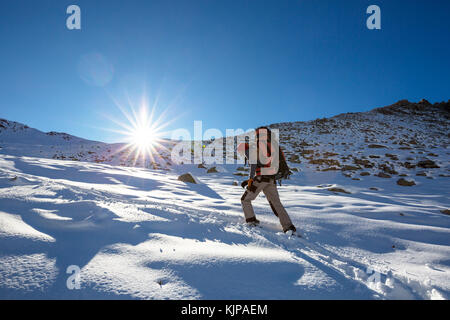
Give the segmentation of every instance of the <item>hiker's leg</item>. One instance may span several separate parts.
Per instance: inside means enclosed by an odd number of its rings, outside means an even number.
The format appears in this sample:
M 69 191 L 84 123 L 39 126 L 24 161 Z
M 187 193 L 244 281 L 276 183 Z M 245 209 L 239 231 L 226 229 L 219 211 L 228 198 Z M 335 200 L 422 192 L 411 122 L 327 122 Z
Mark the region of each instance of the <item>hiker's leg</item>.
M 272 182 L 267 185 L 263 190 L 264 193 L 275 215 L 277 215 L 280 221 L 283 231 L 287 230 L 293 225 L 291 220 L 288 214 L 285 209 L 281 203 L 277 189 L 276 184 Z
M 241 203 L 244 213 L 246 220 L 249 219 L 254 218 L 255 216 L 252 204 L 251 203 L 257 196 L 261 191 L 267 183 L 263 182 L 261 182 L 253 181 L 252 185 L 256 188 L 253 192 L 247 189 L 244 193 L 241 198 Z

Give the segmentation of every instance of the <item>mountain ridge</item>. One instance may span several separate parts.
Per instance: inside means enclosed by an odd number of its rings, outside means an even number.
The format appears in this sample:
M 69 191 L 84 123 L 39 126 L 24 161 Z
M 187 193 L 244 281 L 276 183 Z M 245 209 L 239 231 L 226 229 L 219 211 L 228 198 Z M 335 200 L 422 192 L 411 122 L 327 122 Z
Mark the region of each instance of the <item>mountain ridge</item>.
M 341 171 L 350 177 L 365 169 L 373 169 L 371 174 L 391 174 L 401 172 L 400 168 L 416 168 L 420 161 L 430 161 L 444 170 L 440 175 L 447 175 L 448 157 L 447 149 L 450 144 L 450 101 L 431 103 L 424 99 L 416 103 L 402 100 L 391 105 L 362 112 L 342 113 L 331 117 L 312 120 L 271 124 L 269 127 L 279 129 L 281 144 L 291 167 L 301 170 L 311 168 L 317 171 Z M 0 119 L 0 152 L 13 155 L 46 157 L 56 159 L 93 162 L 124 166 L 169 170 L 173 168 L 171 156 L 171 147 L 169 143 L 156 148 L 152 157 L 144 157 L 136 152 L 133 146 L 123 143 L 111 144 L 83 139 L 65 133 L 49 132 L 45 133 L 17 122 Z M 235 148 L 229 149 L 224 153 L 232 153 L 236 160 Z M 206 145 L 212 141 L 203 141 Z

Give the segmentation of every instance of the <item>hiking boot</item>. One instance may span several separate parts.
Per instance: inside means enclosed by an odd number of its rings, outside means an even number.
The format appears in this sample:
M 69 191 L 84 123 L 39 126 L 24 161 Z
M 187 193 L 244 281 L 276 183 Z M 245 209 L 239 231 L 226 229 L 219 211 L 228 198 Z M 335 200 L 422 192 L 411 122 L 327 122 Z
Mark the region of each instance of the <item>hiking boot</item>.
M 256 218 L 256 217 L 254 217 L 246 219 L 246 223 L 250 225 L 257 226 L 255 225 L 259 225 L 260 221 L 257 219 Z
M 284 234 L 285 233 L 289 232 L 287 231 L 292 231 L 292 233 L 295 233 L 296 231 L 296 229 L 294 225 L 290 225 L 292 226 L 287 227 L 289 228 L 283 229 Z

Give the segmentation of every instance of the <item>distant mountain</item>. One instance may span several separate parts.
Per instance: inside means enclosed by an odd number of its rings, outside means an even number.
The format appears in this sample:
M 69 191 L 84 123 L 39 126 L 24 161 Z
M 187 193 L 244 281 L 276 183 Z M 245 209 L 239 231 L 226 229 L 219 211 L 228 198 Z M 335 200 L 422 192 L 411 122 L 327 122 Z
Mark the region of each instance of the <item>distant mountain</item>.
M 439 176 L 449 176 L 450 114 L 450 101 L 431 104 L 426 99 L 416 103 L 402 100 L 389 106 L 374 109 L 368 112 L 346 113 L 332 117 L 303 122 L 290 122 L 273 124 L 269 127 L 279 129 L 281 141 L 286 156 L 294 170 L 339 171 L 353 179 L 359 179 L 359 175 L 377 175 L 381 177 L 391 177 L 395 175 L 406 175 L 408 171 L 414 169 L 417 174 L 427 175 L 426 169 L 439 169 Z M 115 165 L 144 167 L 169 170 L 172 166 L 170 155 L 173 144 L 166 142 L 163 147 L 156 147 L 153 159 L 144 159 L 138 156 L 131 146 L 122 143 L 110 144 L 82 139 L 65 133 L 50 132 L 44 133 L 17 122 L 0 119 L 0 152 L 5 154 L 41 157 L 68 160 L 104 163 Z
M 449 166 L 450 156 L 450 101 L 432 104 L 425 100 L 415 103 L 402 100 L 392 105 L 374 109 L 368 112 L 350 113 L 341 114 L 333 117 L 304 122 L 293 122 L 274 124 L 269 127 L 280 129 L 280 138 L 285 149 L 285 153 L 291 164 L 319 171 L 341 171 L 344 175 L 358 180 L 360 175 L 376 175 L 387 178 L 396 175 L 406 176 L 411 170 L 420 175 L 432 175 L 427 169 L 440 169 L 439 176 L 450 176 Z
M 17 122 L 4 119 L 0 119 L 0 142 L 29 144 L 50 145 L 54 145 L 63 144 L 67 142 L 78 143 L 100 143 L 98 142 L 92 141 L 80 138 L 66 133 L 50 132 L 45 133 L 41 131 L 31 128 L 24 124 Z
M 52 132 L 45 133 L 21 123 L 2 119 L 0 119 L 0 153 L 21 156 L 26 156 L 76 161 L 83 161 L 112 164 L 113 165 L 147 167 L 157 169 L 167 169 L 167 162 L 164 160 L 170 158 L 163 155 L 152 160 L 139 158 L 131 146 L 123 143 L 110 144 L 101 142 L 83 139 L 66 133 Z M 158 150 L 158 153 L 163 153 L 163 151 Z

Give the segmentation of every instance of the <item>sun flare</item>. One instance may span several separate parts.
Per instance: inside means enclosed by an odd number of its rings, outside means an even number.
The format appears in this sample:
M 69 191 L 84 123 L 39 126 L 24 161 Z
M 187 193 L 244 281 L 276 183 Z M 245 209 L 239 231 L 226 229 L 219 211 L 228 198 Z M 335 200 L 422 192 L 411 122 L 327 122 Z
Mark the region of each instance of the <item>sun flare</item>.
M 110 118 L 115 124 L 120 126 L 121 130 L 112 130 L 123 135 L 125 144 L 116 152 L 122 154 L 126 154 L 128 158 L 132 160 L 135 165 L 139 163 L 143 164 L 147 167 L 161 159 L 161 151 L 168 151 L 164 142 L 168 140 L 163 137 L 168 133 L 162 130 L 169 125 L 172 121 L 163 121 L 164 111 L 160 116 L 155 119 L 155 112 L 156 104 L 150 109 L 147 99 L 143 98 L 138 109 L 135 109 L 131 103 L 129 103 L 129 108 L 125 108 L 115 100 L 115 103 L 122 113 L 125 119 L 120 121 Z
M 153 123 L 153 118 L 152 114 L 148 115 L 147 108 L 143 105 L 137 115 L 134 111 L 135 118 L 132 122 L 131 130 L 127 133 L 127 139 L 128 143 L 140 151 L 146 153 L 150 152 L 152 148 L 157 142 L 158 137 L 159 133 L 156 127 L 156 123 Z
M 156 135 L 151 127 L 138 127 L 133 130 L 130 134 L 130 143 L 132 144 L 136 147 L 141 150 L 145 150 L 149 148 L 154 144 Z

